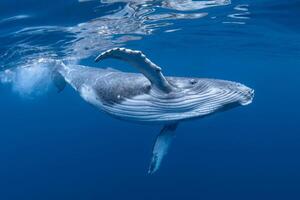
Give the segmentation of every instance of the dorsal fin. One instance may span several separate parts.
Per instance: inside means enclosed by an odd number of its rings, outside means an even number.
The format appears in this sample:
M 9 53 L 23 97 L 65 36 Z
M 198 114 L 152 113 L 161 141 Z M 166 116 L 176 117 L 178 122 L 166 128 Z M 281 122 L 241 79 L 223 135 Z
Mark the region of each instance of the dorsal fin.
M 124 48 L 115 48 L 108 50 L 99 55 L 95 60 L 95 62 L 98 62 L 107 58 L 113 58 L 125 61 L 129 63 L 138 69 L 151 83 L 154 86 L 158 89 L 164 92 L 168 93 L 172 91 L 173 87 L 167 80 L 163 75 L 160 67 L 159 67 L 148 59 L 141 51 L 136 51 Z

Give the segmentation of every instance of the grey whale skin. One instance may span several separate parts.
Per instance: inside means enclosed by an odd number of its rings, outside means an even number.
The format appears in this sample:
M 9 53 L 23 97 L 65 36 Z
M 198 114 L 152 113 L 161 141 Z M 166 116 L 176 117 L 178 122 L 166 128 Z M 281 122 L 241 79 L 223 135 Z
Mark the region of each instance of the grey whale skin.
M 98 62 L 107 58 L 113 58 L 125 61 L 138 69 L 140 73 L 128 73 L 109 68 L 107 69 L 94 68 L 80 65 L 66 65 L 60 62 L 56 66 L 53 75 L 54 83 L 60 92 L 65 87 L 66 83 L 70 84 L 80 95 L 83 99 L 97 108 L 119 119 L 124 120 L 141 123 L 158 123 L 164 125 L 157 138 L 154 145 L 148 173 L 154 173 L 159 167 L 168 150 L 178 123 L 185 120 L 203 117 L 219 111 L 223 111 L 241 105 L 247 105 L 251 103 L 254 96 L 254 90 L 239 83 L 224 80 L 197 78 L 175 77 L 165 77 L 162 73 L 162 69 L 152 62 L 141 52 L 123 48 L 114 48 L 103 53 L 98 56 L 95 61 Z

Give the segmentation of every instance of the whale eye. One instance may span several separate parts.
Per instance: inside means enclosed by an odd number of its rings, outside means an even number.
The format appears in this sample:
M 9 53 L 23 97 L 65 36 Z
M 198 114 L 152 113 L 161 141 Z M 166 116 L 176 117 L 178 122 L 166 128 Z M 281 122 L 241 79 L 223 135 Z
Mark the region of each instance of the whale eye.
M 197 83 L 197 80 L 193 79 L 190 79 L 189 82 L 192 86 L 193 85 Z

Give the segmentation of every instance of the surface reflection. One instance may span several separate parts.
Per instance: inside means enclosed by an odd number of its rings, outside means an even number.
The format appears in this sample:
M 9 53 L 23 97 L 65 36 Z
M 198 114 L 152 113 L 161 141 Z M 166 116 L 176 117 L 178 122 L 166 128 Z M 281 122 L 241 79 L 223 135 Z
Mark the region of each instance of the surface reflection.
M 96 8 L 91 8 L 91 12 L 94 11 L 99 14 L 99 17 L 91 20 L 70 26 L 41 26 L 27 27 L 20 30 L 4 36 L 0 35 L 1 40 L 5 39 L 8 43 L 2 45 L 1 49 L 0 64 L 1 68 L 5 69 L 24 64 L 43 57 L 52 58 L 58 58 L 70 62 L 77 62 L 98 52 L 114 47 L 123 45 L 129 41 L 142 39 L 145 35 L 149 35 L 160 28 L 172 25 L 176 20 L 191 19 L 196 19 L 204 17 L 209 14 L 207 8 L 212 7 L 229 5 L 231 2 L 227 0 L 191 1 L 193 0 L 159 0 L 155 1 L 143 0 L 101 0 Z M 25 18 L 16 16 L 7 19 L 13 19 L 16 23 L 20 20 Z M 98 8 L 110 8 L 103 16 L 103 11 Z M 164 32 L 171 32 L 181 30 L 179 29 L 171 29 Z M 87 2 L 82 0 L 78 2 L 83 4 Z

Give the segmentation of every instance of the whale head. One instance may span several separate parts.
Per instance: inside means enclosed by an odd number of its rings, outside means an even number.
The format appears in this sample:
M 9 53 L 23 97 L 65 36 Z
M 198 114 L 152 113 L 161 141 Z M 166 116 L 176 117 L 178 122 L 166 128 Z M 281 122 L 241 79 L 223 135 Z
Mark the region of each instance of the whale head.
M 163 92 L 154 88 L 150 89 L 143 89 L 135 95 L 122 98 L 122 100 L 111 104 L 107 104 L 103 105 L 105 111 L 119 118 L 131 121 L 140 122 L 161 122 L 165 123 L 174 121 L 174 122 L 203 117 L 219 111 L 224 111 L 239 106 L 244 106 L 249 104 L 252 102 L 254 95 L 254 90 L 242 84 L 234 82 L 214 79 L 191 78 L 171 77 L 166 77 L 170 84 L 174 86 L 175 90 L 168 93 Z
M 177 87 L 183 92 L 187 99 L 194 99 L 198 102 L 203 102 L 203 99 L 207 99 L 208 102 L 213 100 L 217 101 L 221 103 L 223 99 L 224 106 L 228 103 L 233 103 L 238 104 L 243 106 L 251 103 L 254 97 L 254 90 L 240 83 L 229 81 L 214 79 L 192 78 L 173 78 L 168 80 Z M 209 102 L 212 103 L 214 102 Z

